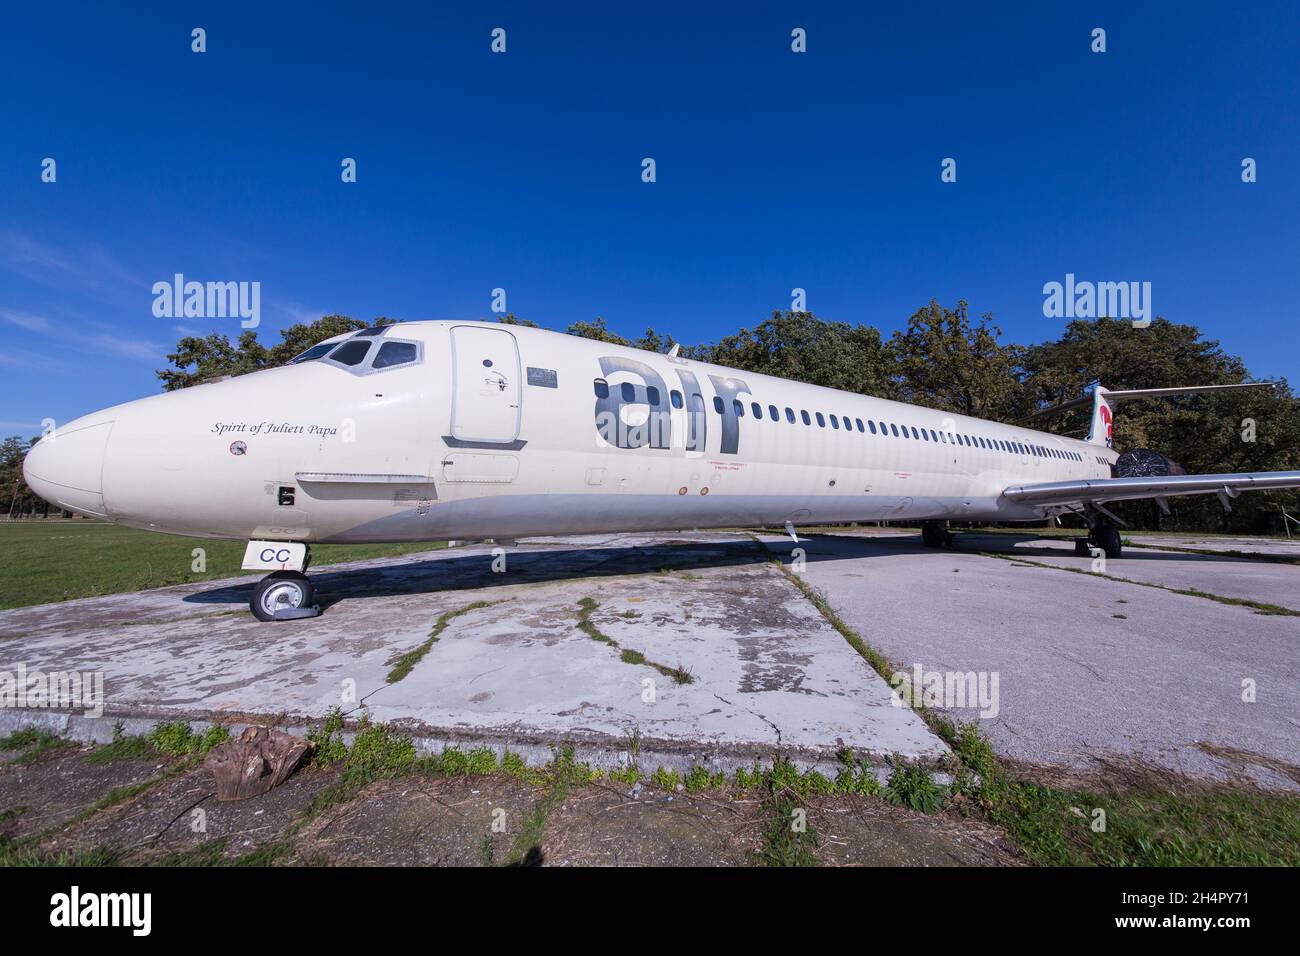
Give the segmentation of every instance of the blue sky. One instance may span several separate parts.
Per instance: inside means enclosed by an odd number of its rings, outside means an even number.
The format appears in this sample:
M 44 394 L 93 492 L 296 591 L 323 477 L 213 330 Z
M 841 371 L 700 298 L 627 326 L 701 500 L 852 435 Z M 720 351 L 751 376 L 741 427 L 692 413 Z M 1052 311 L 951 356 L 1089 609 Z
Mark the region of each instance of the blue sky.
M 1300 299 L 1300 109 L 1300 10 L 1294 2 L 1242 4 L 747 4 L 553 5 L 243 4 L 9 5 L 0 54 L 0 434 L 34 434 L 46 416 L 59 421 L 156 391 L 165 354 L 185 332 L 239 332 L 237 319 L 156 319 L 151 285 L 180 271 L 189 279 L 261 282 L 261 339 L 275 342 L 280 327 L 327 312 L 408 319 L 489 317 L 491 289 L 504 287 L 510 310 L 554 329 L 599 315 L 627 335 L 650 326 L 688 342 L 715 339 L 787 306 L 797 285 L 819 317 L 897 328 L 930 297 L 993 313 L 1009 339 L 1028 343 L 1058 336 L 1065 320 L 1044 318 L 1042 284 L 1065 278 L 1150 281 L 1155 313 L 1203 327 L 1260 376 L 1300 377 L 1293 304 Z M 1258 160 L 1258 183 L 1241 183 L 1242 157 Z M 808 53 L 790 52 L 792 28 L 807 29 Z M 357 183 L 340 182 L 341 158 L 357 159 Z M 208 52 L 191 53 L 190 30 L 206 28 Z M 507 53 L 490 53 L 492 28 L 506 28 Z M 1090 52 L 1092 28 L 1107 29 L 1107 53 Z M 42 158 L 57 160 L 57 183 L 40 182 Z M 957 182 L 939 181 L 944 157 L 957 159 Z M 657 183 L 641 182 L 642 158 L 657 160 Z

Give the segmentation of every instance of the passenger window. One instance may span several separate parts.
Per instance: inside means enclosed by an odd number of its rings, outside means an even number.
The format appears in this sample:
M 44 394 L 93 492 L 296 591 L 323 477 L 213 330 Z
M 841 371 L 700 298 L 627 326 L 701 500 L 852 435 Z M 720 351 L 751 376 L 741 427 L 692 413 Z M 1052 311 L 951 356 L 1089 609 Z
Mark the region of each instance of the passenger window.
M 594 379 L 594 391 L 597 398 L 606 399 L 609 397 L 609 390 L 608 383 L 603 379 Z
M 416 362 L 418 355 L 418 350 L 415 343 L 391 341 L 382 343 L 372 364 L 373 368 L 378 369 Z
M 823 414 L 820 412 L 816 412 L 815 415 L 817 422 L 819 426 L 824 428 L 826 423 Z
M 829 416 L 832 428 L 838 430 L 839 426 L 838 419 L 834 413 Z
M 795 416 L 793 411 L 790 407 L 786 407 L 785 412 L 786 419 L 790 423 L 795 423 Z
M 876 434 L 877 430 L 874 421 L 868 420 L 867 424 L 872 435 Z
M 865 433 L 866 430 L 864 426 L 863 421 L 859 418 L 855 419 L 857 430 L 861 433 Z M 874 426 L 872 430 L 874 433 Z
M 899 437 L 899 433 L 897 425 L 891 423 L 890 427 L 893 437 Z
M 775 422 L 779 420 L 779 415 L 777 407 L 774 405 L 769 405 L 768 410 L 770 419 Z
M 742 402 L 737 399 L 733 399 L 733 409 L 737 418 L 744 418 L 744 407 Z
M 653 386 L 647 386 L 646 390 L 647 402 L 650 406 L 658 407 L 660 398 L 657 387 Z
M 811 420 L 809 414 L 806 410 L 801 410 L 801 413 L 800 413 L 802 421 L 805 425 L 811 425 Z
M 762 411 L 761 406 L 755 402 L 751 404 L 751 408 L 752 414 L 755 419 L 762 419 Z
M 724 414 L 724 405 L 722 399 L 717 396 L 713 396 L 713 405 L 716 412 L 720 415 Z
M 673 408 L 680 409 L 683 407 L 683 399 L 681 393 L 676 390 L 672 390 L 670 393 L 670 400 Z
M 922 439 L 928 442 L 929 440 L 929 432 L 925 429 L 921 429 L 920 435 Z

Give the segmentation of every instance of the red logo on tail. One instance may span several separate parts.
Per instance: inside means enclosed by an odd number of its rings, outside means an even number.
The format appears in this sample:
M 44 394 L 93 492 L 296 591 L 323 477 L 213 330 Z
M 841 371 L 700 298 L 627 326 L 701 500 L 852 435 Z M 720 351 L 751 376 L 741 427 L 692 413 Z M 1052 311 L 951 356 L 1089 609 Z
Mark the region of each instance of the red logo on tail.
M 1100 415 L 1105 427 L 1105 443 L 1108 448 L 1112 446 L 1112 415 L 1111 411 L 1107 405 L 1103 403 L 1100 407 Z

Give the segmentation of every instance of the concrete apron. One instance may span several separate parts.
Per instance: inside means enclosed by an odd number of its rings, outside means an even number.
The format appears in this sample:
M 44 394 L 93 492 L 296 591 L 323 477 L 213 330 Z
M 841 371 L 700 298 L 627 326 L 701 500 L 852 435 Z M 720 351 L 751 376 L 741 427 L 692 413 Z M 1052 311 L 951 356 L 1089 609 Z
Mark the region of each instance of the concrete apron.
M 683 772 L 697 765 L 727 773 L 781 756 L 834 778 L 844 747 L 870 760 L 882 780 L 893 756 L 939 771 L 951 752 L 911 709 L 899 706 L 885 683 L 745 536 L 696 534 L 604 536 L 529 542 L 506 551 L 506 570 L 494 571 L 491 545 L 325 567 L 312 574 L 326 612 L 317 619 L 263 624 L 253 620 L 245 608 L 251 577 L 0 612 L 0 670 L 103 672 L 106 695 L 102 716 L 84 716 L 79 708 L 0 710 L 0 730 L 37 725 L 82 742 L 108 742 L 118 721 L 126 734 L 145 733 L 157 722 L 222 723 L 235 733 L 251 722 L 301 734 L 339 705 L 354 725 L 362 710 L 409 735 L 423 752 L 480 747 L 517 752 L 532 766 L 548 763 L 559 746 L 572 746 L 576 760 L 608 771 L 634 760 L 646 774 L 660 766 Z M 398 659 L 425 644 L 445 614 L 446 624 L 410 672 L 390 683 Z M 604 641 L 579 628 L 584 597 L 598 605 L 584 617 Z M 688 671 L 692 681 L 681 684 L 654 666 Z

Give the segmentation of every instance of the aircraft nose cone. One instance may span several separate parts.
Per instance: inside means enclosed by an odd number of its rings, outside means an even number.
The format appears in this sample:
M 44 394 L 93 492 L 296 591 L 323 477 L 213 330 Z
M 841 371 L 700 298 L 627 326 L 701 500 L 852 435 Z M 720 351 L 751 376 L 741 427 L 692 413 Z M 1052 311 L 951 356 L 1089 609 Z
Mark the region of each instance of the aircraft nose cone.
M 55 506 L 97 517 L 107 517 L 103 496 L 102 474 L 106 448 L 113 421 L 101 421 L 80 426 L 76 422 L 43 438 L 28 452 L 23 465 L 24 479 L 34 492 Z

